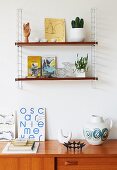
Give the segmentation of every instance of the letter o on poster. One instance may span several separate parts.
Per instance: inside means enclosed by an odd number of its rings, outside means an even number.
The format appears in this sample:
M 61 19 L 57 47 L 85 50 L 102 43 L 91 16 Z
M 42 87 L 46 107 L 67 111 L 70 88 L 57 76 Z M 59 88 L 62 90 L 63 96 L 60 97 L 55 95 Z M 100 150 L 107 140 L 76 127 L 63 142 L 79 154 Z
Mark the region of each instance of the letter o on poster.
M 21 108 L 20 111 L 20 113 L 25 114 L 26 112 L 26 108 Z

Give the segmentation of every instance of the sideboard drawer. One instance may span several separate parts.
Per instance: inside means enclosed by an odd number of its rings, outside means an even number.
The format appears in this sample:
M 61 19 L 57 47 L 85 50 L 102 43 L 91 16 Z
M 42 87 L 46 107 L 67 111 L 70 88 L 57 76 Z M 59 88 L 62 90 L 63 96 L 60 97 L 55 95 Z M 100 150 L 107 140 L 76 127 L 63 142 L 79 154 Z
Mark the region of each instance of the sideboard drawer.
M 57 170 L 117 170 L 117 158 L 57 158 Z

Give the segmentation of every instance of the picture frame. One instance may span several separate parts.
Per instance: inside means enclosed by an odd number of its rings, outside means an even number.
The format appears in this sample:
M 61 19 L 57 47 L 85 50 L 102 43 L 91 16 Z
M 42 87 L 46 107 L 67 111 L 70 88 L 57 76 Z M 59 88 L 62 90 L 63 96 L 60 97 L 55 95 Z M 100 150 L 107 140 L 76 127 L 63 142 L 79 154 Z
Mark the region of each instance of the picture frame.
M 56 39 L 56 42 L 65 42 L 65 19 L 53 18 L 45 18 L 45 37 L 48 41 L 49 42 L 53 42 L 53 40 L 55 41 Z
M 41 107 L 22 107 L 20 108 L 19 108 L 17 112 L 18 118 L 18 138 L 21 139 L 28 139 L 38 141 L 45 141 L 45 108 Z
M 15 113 L 11 113 L 9 114 L 0 114 L 0 141 L 10 141 L 14 139 L 15 139 L 15 133 L 16 129 L 15 126 L 16 125 L 15 122 L 16 117 L 15 119 Z

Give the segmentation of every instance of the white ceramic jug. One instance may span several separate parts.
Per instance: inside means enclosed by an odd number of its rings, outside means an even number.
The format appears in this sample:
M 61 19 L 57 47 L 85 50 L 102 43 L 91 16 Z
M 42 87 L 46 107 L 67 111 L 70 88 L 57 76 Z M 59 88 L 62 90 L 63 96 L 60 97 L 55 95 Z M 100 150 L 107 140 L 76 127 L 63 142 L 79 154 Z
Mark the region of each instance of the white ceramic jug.
M 110 129 L 111 131 L 112 125 L 112 120 L 108 119 L 107 119 L 104 121 L 103 117 L 98 116 L 96 115 L 92 115 L 90 121 L 91 122 L 86 123 L 86 124 L 83 129 L 83 133 L 85 138 L 88 142 L 90 144 L 94 145 L 98 145 L 102 144 L 108 137 Z

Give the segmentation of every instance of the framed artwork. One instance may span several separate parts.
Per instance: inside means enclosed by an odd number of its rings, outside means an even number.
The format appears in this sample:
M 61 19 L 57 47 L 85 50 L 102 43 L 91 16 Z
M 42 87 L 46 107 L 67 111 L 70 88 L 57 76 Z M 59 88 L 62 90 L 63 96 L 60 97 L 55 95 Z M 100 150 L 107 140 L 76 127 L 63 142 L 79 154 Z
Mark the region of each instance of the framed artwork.
M 65 19 L 48 18 L 45 18 L 45 38 L 50 42 L 52 39 L 56 39 L 57 42 L 65 42 Z
M 57 65 L 56 61 L 56 57 L 43 57 L 42 60 L 42 76 L 47 77 L 55 77 L 56 65 Z
M 41 77 L 41 56 L 28 56 L 28 77 Z
M 11 114 L 3 115 L 5 114 L 0 114 L 0 140 L 5 141 L 15 139 L 15 113 Z
M 18 138 L 23 139 L 29 139 L 37 141 L 45 141 L 45 108 L 39 107 L 22 107 L 17 111 L 18 117 Z

